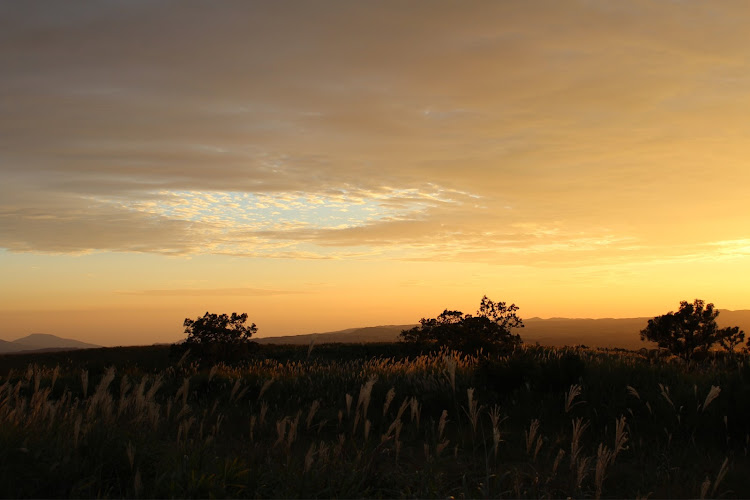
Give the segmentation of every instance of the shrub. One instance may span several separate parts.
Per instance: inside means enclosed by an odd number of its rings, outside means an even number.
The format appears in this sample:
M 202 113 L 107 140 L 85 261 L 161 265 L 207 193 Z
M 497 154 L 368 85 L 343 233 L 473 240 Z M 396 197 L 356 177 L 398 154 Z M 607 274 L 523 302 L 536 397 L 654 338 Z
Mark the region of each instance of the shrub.
M 226 314 L 213 314 L 206 311 L 205 315 L 194 320 L 188 318 L 184 319 L 185 332 L 188 336 L 183 344 L 173 353 L 174 357 L 183 355 L 184 351 L 189 349 L 191 354 L 203 363 L 215 363 L 221 361 L 229 363 L 233 363 L 244 360 L 257 350 L 257 344 L 249 339 L 258 331 L 255 324 L 245 325 L 248 316 L 246 313 L 238 314 L 233 312 L 230 316 Z
M 712 303 L 707 304 L 702 300 L 696 299 L 692 304 L 686 301 L 682 301 L 678 312 L 672 312 L 649 320 L 646 328 L 641 331 L 641 340 L 656 342 L 660 348 L 664 348 L 673 354 L 687 361 L 699 354 L 705 355 L 711 347 L 718 342 L 728 351 L 733 352 L 736 346 L 744 340 L 744 332 L 740 331 L 738 327 L 719 329 L 715 320 L 719 313 Z
M 226 314 L 219 315 L 206 312 L 205 315 L 194 320 L 188 318 L 184 319 L 185 333 L 189 335 L 184 343 L 191 344 L 220 343 L 233 344 L 239 344 L 249 342 L 251 337 L 257 332 L 257 326 L 253 323 L 249 326 L 244 326 L 248 316 L 247 313 L 238 314 L 233 312 L 230 317 Z
M 464 314 L 460 311 L 445 310 L 436 318 L 429 319 L 421 318 L 419 326 L 401 332 L 400 337 L 402 341 L 411 343 L 430 344 L 455 350 L 472 353 L 481 349 L 491 352 L 510 347 L 521 343 L 521 336 L 510 333 L 512 328 L 523 328 L 522 320 L 515 314 L 519 308 L 514 304 L 507 306 L 505 302 L 494 302 L 484 296 L 480 303 L 480 307 L 476 315 Z

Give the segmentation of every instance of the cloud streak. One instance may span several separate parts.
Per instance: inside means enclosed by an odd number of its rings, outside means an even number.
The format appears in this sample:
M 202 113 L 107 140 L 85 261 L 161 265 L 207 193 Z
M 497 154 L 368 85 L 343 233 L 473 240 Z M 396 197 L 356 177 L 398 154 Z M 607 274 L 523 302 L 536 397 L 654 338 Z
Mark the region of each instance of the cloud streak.
M 251 288 L 213 288 L 209 289 L 155 289 L 143 290 L 121 291 L 115 291 L 115 294 L 156 297 L 207 297 L 211 296 L 228 297 L 259 297 L 285 295 L 305 293 L 300 291 L 278 290 Z
M 331 2 L 326 9 L 304 3 L 247 4 L 206 9 L 193 2 L 112 2 L 95 6 L 4 7 L 0 20 L 0 63 L 2 67 L 0 120 L 0 246 L 16 252 L 82 253 L 99 251 L 140 252 L 174 255 L 216 254 L 287 258 L 371 258 L 444 259 L 534 265 L 594 258 L 610 261 L 672 252 L 671 247 L 747 238 L 746 197 L 750 99 L 747 94 L 750 44 L 745 25 L 750 9 L 745 3 L 572 2 L 404 5 Z M 698 235 L 692 227 L 727 221 Z

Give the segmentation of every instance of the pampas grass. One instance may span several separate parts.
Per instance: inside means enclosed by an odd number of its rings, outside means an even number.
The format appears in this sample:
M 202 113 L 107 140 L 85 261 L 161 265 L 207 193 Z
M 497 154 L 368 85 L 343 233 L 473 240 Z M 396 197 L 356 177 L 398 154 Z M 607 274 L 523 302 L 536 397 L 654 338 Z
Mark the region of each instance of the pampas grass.
M 29 366 L 0 377 L 0 475 L 2 496 L 235 497 L 395 497 L 501 496 L 542 497 L 634 497 L 649 491 L 655 496 L 689 496 L 746 495 L 739 470 L 748 465 L 744 452 L 750 435 L 744 416 L 736 413 L 739 370 L 728 372 L 711 371 L 683 376 L 680 365 L 640 364 L 636 356 L 575 350 L 586 363 L 586 374 L 553 386 L 548 383 L 563 375 L 551 369 L 571 351 L 526 346 L 488 361 L 500 365 L 533 366 L 516 386 L 506 386 L 504 380 L 485 379 L 479 367 L 488 359 L 445 352 L 418 355 L 410 359 L 392 357 L 325 361 L 318 358 L 328 347 L 324 345 L 300 360 L 257 359 L 240 366 L 217 365 L 203 369 L 183 365 L 147 372 L 121 366 L 93 368 Z

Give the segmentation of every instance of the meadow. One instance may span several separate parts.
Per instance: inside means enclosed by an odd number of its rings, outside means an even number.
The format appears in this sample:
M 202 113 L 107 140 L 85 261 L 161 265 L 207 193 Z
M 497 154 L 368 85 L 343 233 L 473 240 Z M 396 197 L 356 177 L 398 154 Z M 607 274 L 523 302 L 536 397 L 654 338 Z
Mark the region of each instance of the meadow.
M 513 497 L 669 498 L 750 497 L 746 471 L 750 470 L 750 363 L 746 355 L 715 355 L 691 365 L 649 352 L 610 351 L 521 345 L 503 354 L 470 356 L 447 351 L 431 352 L 396 343 L 387 344 L 296 346 L 262 346 L 248 359 L 232 365 L 199 363 L 190 353 L 178 359 L 164 346 L 0 356 L 0 497 L 161 497 L 345 498 L 362 497 Z

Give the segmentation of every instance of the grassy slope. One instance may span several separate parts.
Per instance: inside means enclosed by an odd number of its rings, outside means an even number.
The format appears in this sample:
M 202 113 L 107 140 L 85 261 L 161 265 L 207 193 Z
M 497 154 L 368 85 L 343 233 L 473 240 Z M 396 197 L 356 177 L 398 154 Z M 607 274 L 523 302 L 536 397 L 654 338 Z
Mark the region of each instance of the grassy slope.
M 605 496 L 698 497 L 705 482 L 709 496 L 750 497 L 743 470 L 748 470 L 747 437 L 750 433 L 750 369 L 747 360 L 712 360 L 690 370 L 678 363 L 644 358 L 632 353 L 608 353 L 569 349 L 524 348 L 504 358 L 483 361 L 468 357 L 421 356 L 391 344 L 300 346 L 264 346 L 256 359 L 240 367 L 200 368 L 188 361 L 177 367 L 169 360 L 169 347 L 119 348 L 0 357 L 0 497 L 182 496 L 341 497 L 377 496 L 464 497 Z M 613 460 L 605 460 L 615 447 L 617 420 L 629 441 Z M 714 400 L 707 399 L 713 385 L 722 388 Z M 575 424 L 584 430 L 576 441 Z

